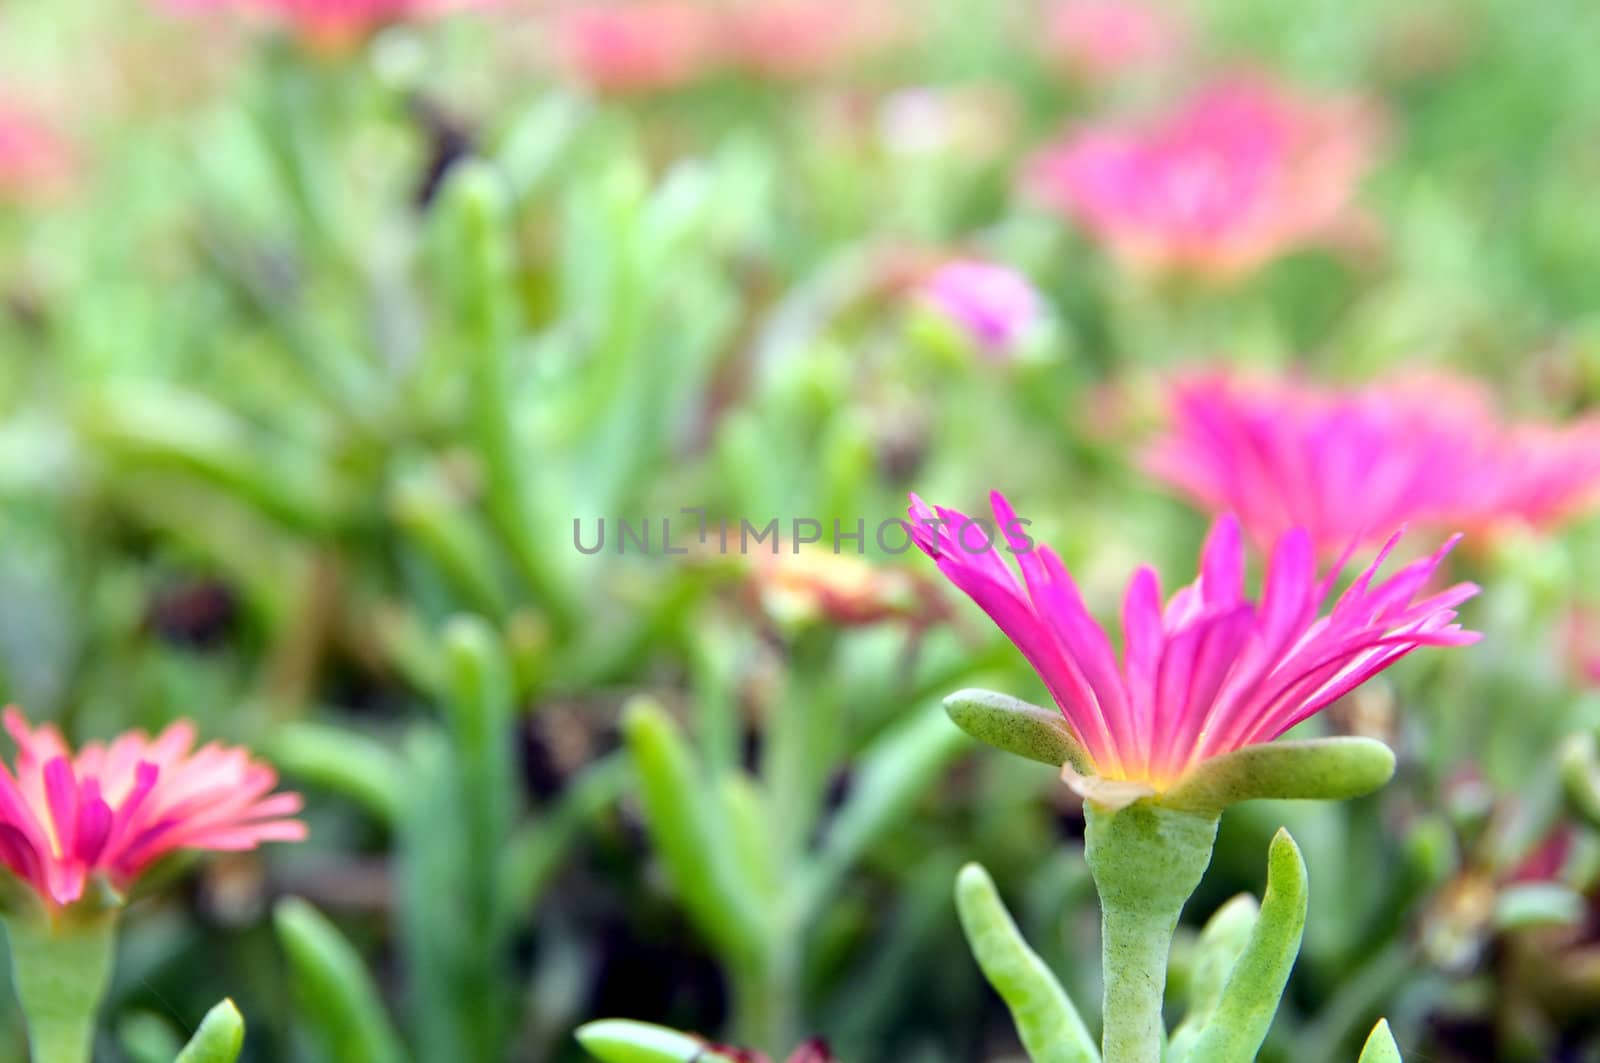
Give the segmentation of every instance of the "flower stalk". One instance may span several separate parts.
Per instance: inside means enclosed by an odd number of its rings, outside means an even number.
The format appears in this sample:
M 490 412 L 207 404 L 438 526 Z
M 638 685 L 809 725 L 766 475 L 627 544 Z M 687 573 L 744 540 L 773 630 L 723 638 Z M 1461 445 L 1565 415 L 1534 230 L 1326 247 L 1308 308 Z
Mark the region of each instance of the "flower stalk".
M 5 920 L 12 959 L 13 982 L 26 1019 L 32 1059 L 45 1063 L 86 1063 L 90 1059 L 97 1014 L 109 982 L 114 959 L 116 908 L 80 915 L 71 912 L 58 919 L 20 916 Z
M 1085 802 L 1087 860 L 1101 899 L 1104 990 L 1102 1050 L 1105 1063 L 1160 1063 L 1166 1041 L 1163 1006 L 1167 967 L 1171 943 L 1181 912 L 1210 863 L 1219 819 L 1218 814 L 1171 809 L 1145 799 L 1116 810 L 1091 800 Z

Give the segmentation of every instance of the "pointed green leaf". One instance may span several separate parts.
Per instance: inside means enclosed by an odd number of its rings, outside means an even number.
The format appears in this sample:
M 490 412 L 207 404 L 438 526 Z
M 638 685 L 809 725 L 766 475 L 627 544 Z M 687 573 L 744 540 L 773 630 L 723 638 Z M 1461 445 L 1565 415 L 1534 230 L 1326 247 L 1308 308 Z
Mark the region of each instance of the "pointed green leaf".
M 1039 707 L 1001 693 L 978 689 L 966 689 L 948 696 L 944 702 L 946 712 L 956 725 L 973 737 L 1004 751 L 1056 767 L 1069 763 L 1081 774 L 1092 774 L 1092 765 L 1085 750 L 1073 734 L 1059 711 Z
M 586 1024 L 575 1031 L 575 1036 L 589 1054 L 602 1063 L 734 1063 L 728 1055 L 709 1050 L 704 1040 L 662 1026 L 628 1020 L 601 1020 Z
M 186 1045 L 175 1059 L 173 1063 L 235 1063 L 243 1047 L 245 1028 L 243 1018 L 231 999 L 225 999 L 210 1010 Z
M 399 1063 L 405 1056 L 370 976 L 357 951 L 331 922 L 304 900 L 292 897 L 280 901 L 274 909 L 274 924 L 280 942 L 288 958 L 292 980 L 302 1010 L 327 1059 L 345 1063 Z
M 1171 1063 L 1183 1063 L 1217 1008 L 1229 975 L 1246 947 L 1261 909 L 1255 898 L 1248 894 L 1240 894 L 1221 907 L 1206 924 L 1197 943 L 1190 981 L 1192 988 L 1187 1014 L 1171 1039 L 1169 1057 Z
M 1513 931 L 1538 927 L 1575 926 L 1584 920 L 1587 905 L 1581 894 L 1557 882 L 1527 882 L 1508 885 L 1500 891 L 1495 903 L 1494 924 L 1498 930 Z
M 1272 1023 L 1298 952 L 1305 923 L 1308 895 L 1305 865 L 1297 846 L 1287 832 L 1280 829 L 1272 842 L 1269 855 L 1267 888 L 1248 943 L 1232 969 L 1210 1021 L 1206 1024 L 1189 1058 L 1192 1063 L 1252 1063 Z
M 800 910 L 809 912 L 825 902 L 833 887 L 873 843 L 900 822 L 966 744 L 960 734 L 930 706 L 928 712 L 919 712 L 878 738 L 858 757 L 851 794 L 832 822 L 816 857 L 803 871 L 798 891 Z
M 126 1063 L 171 1063 L 182 1048 L 180 1038 L 165 1017 L 149 1012 L 135 1010 L 122 1015 L 116 1023 L 116 1037 Z
M 1162 797 L 1160 802 L 1171 807 L 1218 811 L 1239 802 L 1260 798 L 1342 800 L 1362 796 L 1383 786 L 1394 775 L 1395 754 L 1381 742 L 1368 738 L 1345 736 L 1297 741 L 1282 741 L 1249 746 L 1202 763 Z
M 1367 1040 L 1357 1063 L 1402 1063 L 1402 1057 L 1386 1019 L 1380 1019 Z
M 1099 1051 L 1073 1004 L 1039 956 L 1026 944 L 998 895 L 992 879 L 979 864 L 967 864 L 957 876 L 956 898 L 961 924 L 974 955 L 987 980 L 1007 1004 L 1024 1046 L 1034 1063 L 1099 1063 Z
M 275 727 L 264 752 L 280 771 L 334 791 L 356 802 L 386 825 L 392 825 L 398 818 L 401 802 L 400 791 L 405 774 L 396 755 L 373 739 L 341 727 L 307 721 L 295 721 Z
M 701 930 L 731 962 L 750 963 L 764 948 L 765 923 L 754 884 L 747 879 L 730 841 L 720 802 L 709 792 L 687 746 L 670 717 L 652 702 L 641 700 L 632 704 L 624 716 L 623 730 L 638 778 L 648 829 L 657 852 L 669 870 L 685 906 Z
M 1560 774 L 1567 802 L 1570 809 L 1592 827 L 1600 827 L 1600 753 L 1595 736 L 1586 732 L 1571 736 L 1562 744 L 1560 755 Z
M 509 959 L 510 933 L 497 922 L 504 908 L 498 893 L 501 877 L 489 872 L 505 856 L 515 812 L 516 768 L 512 752 L 516 708 L 510 668 L 500 634 L 480 617 L 459 616 L 449 619 L 443 632 L 448 696 L 443 700 L 450 730 L 461 814 L 459 825 L 468 872 L 459 878 L 455 898 L 435 897 L 435 901 L 457 905 L 453 935 L 457 949 L 452 975 L 458 1050 L 467 1058 L 488 1058 L 500 1050 L 512 1006 L 502 971 Z
M 543 892 L 559 870 L 574 842 L 581 838 L 605 809 L 613 805 L 632 782 L 632 771 L 621 754 L 611 754 L 590 764 L 569 784 L 554 805 L 541 809 L 538 817 L 520 826 L 507 841 L 501 861 L 502 886 L 498 892 L 505 910 L 500 917 L 506 925 L 535 908 Z

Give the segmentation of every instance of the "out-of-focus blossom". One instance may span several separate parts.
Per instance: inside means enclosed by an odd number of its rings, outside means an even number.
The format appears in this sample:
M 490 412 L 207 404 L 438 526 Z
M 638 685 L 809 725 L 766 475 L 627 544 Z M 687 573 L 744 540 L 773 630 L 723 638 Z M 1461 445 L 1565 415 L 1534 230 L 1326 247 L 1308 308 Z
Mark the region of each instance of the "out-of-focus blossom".
M 1188 45 L 1192 34 L 1187 19 L 1176 6 L 1156 0 L 1061 0 L 1050 7 L 1045 16 L 1041 47 L 1072 74 L 1095 82 L 1132 72 L 1163 66 L 1180 54 Z
M 1099 125 L 1079 129 L 1035 159 L 1027 175 L 1028 188 L 1044 203 L 1066 213 L 1131 267 L 1142 270 L 1191 272 L 1224 281 L 1245 274 L 1287 251 L 1329 238 L 1345 221 L 1355 219 L 1352 203 L 1357 184 L 1372 163 L 1379 125 L 1369 107 L 1345 98 L 1312 99 L 1260 78 L 1240 78 L 1212 85 L 1151 126 Z
M 958 86 L 914 87 L 901 90 L 886 97 L 877 110 L 878 135 L 884 147 L 894 154 L 906 156 L 937 154 L 956 156 L 967 165 L 980 165 L 998 157 L 1015 142 L 1021 108 L 1015 92 L 1005 85 L 984 82 Z
M 1011 267 L 983 261 L 962 259 L 949 262 L 937 268 L 922 285 L 921 298 L 939 313 L 957 325 L 980 350 L 997 357 L 1009 354 L 1030 331 L 1038 327 L 1044 312 L 1042 298 L 1028 279 Z
M 898 27 L 886 5 L 855 0 L 734 0 L 726 7 L 721 29 L 722 46 L 728 64 L 761 76 L 778 79 L 815 77 L 858 59 L 887 43 Z
M 895 619 L 914 620 L 929 619 L 936 613 L 936 603 L 926 586 L 909 571 L 870 564 L 865 560 L 820 549 L 757 555 L 751 581 L 764 613 L 785 621 L 822 621 L 840 627 L 865 626 Z
M 0 861 L 53 907 L 78 901 L 93 878 L 103 875 L 113 888 L 124 891 L 151 863 L 178 850 L 234 851 L 252 849 L 264 841 L 298 841 L 306 836 L 305 824 L 293 818 L 302 805 L 298 794 L 274 791 L 276 772 L 241 749 L 212 743 L 194 750 L 195 730 L 186 720 L 174 723 L 153 739 L 140 732 L 125 733 L 108 744 L 90 742 L 73 755 L 54 726 L 34 727 L 13 707 L 4 712 L 4 725 L 18 747 L 14 776 L 0 763 Z
M 1151 471 L 1213 512 L 1234 511 L 1257 543 L 1268 543 L 1291 527 L 1305 527 L 1320 553 L 1334 554 L 1378 539 L 1406 522 L 1493 534 L 1511 526 L 1546 527 L 1570 516 L 1600 498 L 1600 421 L 1564 426 L 1504 424 L 1479 384 L 1439 374 L 1390 380 L 1355 389 L 1320 388 L 1294 379 L 1249 378 L 1218 373 L 1179 378 L 1167 393 L 1171 424 L 1149 453 Z
M 1592 608 L 1575 608 L 1567 619 L 1567 642 L 1573 670 L 1578 680 L 1585 684 L 1600 687 L 1600 610 Z
M 251 17 L 259 17 L 283 24 L 317 51 L 337 52 L 350 48 L 385 26 L 393 23 L 435 18 L 461 10 L 488 6 L 496 0 L 162 0 L 170 10 L 187 13 L 227 11 Z
M 75 170 L 72 150 L 59 133 L 36 116 L 22 109 L 0 101 L 0 200 L 33 201 L 54 197 L 71 183 Z
M 576 78 L 598 90 L 620 94 L 650 92 L 679 87 L 707 74 L 718 62 L 716 11 L 710 4 L 693 0 L 626 0 L 569 6 L 557 12 L 550 29 L 558 61 Z
M 731 68 L 770 79 L 791 79 L 822 75 L 885 44 L 897 25 L 881 6 L 846 0 L 611 0 L 598 3 L 579 3 L 560 9 L 553 20 L 552 35 L 558 60 L 576 77 L 600 90 L 617 93 L 646 93 L 678 87 Z
M 931 508 L 913 495 L 910 512 L 913 537 L 947 577 L 989 615 L 1041 676 L 1099 777 L 1165 791 L 1207 759 L 1273 740 L 1419 647 L 1469 645 L 1479 636 L 1456 625 L 1454 607 L 1478 592 L 1468 583 L 1416 600 L 1456 540 L 1380 581 L 1376 576 L 1398 540 L 1398 533 L 1325 614 L 1318 615 L 1338 576 L 1337 568 L 1319 579 L 1310 537 L 1300 528 L 1284 534 L 1272 550 L 1259 599 L 1245 597 L 1245 552 L 1239 524 L 1231 515 L 1217 519 L 1202 552 L 1199 577 L 1163 603 L 1157 573 L 1141 568 L 1127 587 L 1122 620 L 1122 657 L 1119 663 L 1110 638 L 1088 612 L 1075 582 L 1053 550 L 1028 540 L 1008 502 L 997 492 L 990 496 L 998 535 L 978 534 L 970 517 L 953 509 Z M 1004 557 L 1009 552 L 1022 570 L 1020 582 Z

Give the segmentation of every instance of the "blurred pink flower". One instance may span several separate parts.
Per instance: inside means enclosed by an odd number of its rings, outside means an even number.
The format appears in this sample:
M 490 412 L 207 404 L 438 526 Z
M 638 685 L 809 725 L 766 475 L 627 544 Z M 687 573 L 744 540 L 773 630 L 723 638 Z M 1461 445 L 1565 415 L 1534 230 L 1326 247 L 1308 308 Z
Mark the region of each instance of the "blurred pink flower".
M 1284 252 L 1325 238 L 1352 215 L 1352 197 L 1375 152 L 1379 124 L 1370 110 L 1350 99 L 1311 99 L 1261 78 L 1240 78 L 1208 87 L 1158 123 L 1145 128 L 1110 125 L 1081 128 L 1034 159 L 1027 176 L 1027 186 L 1043 203 L 1065 212 L 1133 268 L 1155 271 L 1186 271 L 1225 280 L 1247 273 Z
M 0 100 L 0 200 L 31 201 L 53 197 L 71 183 L 75 170 L 73 154 L 67 143 L 56 130 L 31 113 Z
M 166 7 L 176 12 L 191 13 L 224 11 L 267 18 L 284 24 L 309 45 L 320 51 L 342 51 L 356 45 L 381 28 L 392 23 L 433 18 L 461 10 L 492 5 L 497 0 L 162 0 Z
M 154 861 L 179 849 L 248 850 L 265 841 L 293 841 L 305 838 L 305 824 L 292 818 L 302 806 L 299 794 L 273 791 L 277 774 L 242 749 L 213 743 L 192 751 L 196 732 L 188 721 L 175 722 L 153 740 L 141 732 L 127 732 L 107 745 L 93 741 L 73 755 L 53 725 L 32 728 L 16 708 L 6 709 L 3 724 L 18 746 L 15 777 L 0 763 L 0 862 L 32 887 L 48 905 L 67 905 L 81 898 L 91 877 L 102 874 L 120 892 Z
M 1456 625 L 1454 607 L 1478 592 L 1464 583 L 1416 601 L 1455 540 L 1379 582 L 1375 577 L 1398 540 L 1398 533 L 1325 614 L 1318 616 L 1339 575 L 1337 567 L 1319 580 L 1310 538 L 1302 528 L 1285 533 L 1273 548 L 1258 601 L 1245 597 L 1245 551 L 1238 522 L 1229 515 L 1216 520 L 1202 552 L 1199 577 L 1163 603 L 1157 573 L 1141 567 L 1128 585 L 1123 612 L 1121 663 L 1105 630 L 1089 614 L 1074 580 L 1053 551 L 1021 536 L 1015 513 L 998 491 L 990 497 L 999 533 L 987 550 L 965 514 L 911 499 L 911 530 L 918 545 L 956 586 L 983 609 L 1037 671 L 1101 778 L 1128 781 L 1164 792 L 1203 761 L 1247 746 L 1271 741 L 1419 647 L 1467 645 L 1479 636 Z M 1021 569 L 1021 582 L 1001 554 L 1012 553 Z
M 1579 682 L 1588 685 L 1600 687 L 1600 609 L 1589 607 L 1573 608 L 1568 618 L 1566 642 L 1573 670 Z
M 726 8 L 722 27 L 723 45 L 728 63 L 755 74 L 776 79 L 813 77 L 828 72 L 886 43 L 898 27 L 885 5 L 849 0 L 735 0 Z
M 1562 427 L 1503 424 L 1480 384 L 1441 374 L 1398 378 L 1355 389 L 1320 388 L 1294 379 L 1253 378 L 1213 373 L 1180 378 L 1167 389 L 1170 427 L 1154 444 L 1147 458 L 1152 472 L 1213 512 L 1234 511 L 1257 543 L 1268 543 L 1292 527 L 1305 527 L 1318 551 L 1327 555 L 1374 542 L 1405 522 L 1494 534 L 1511 525 L 1550 526 L 1600 498 L 1600 421 Z
M 959 327 L 979 349 L 993 356 L 1005 356 L 1042 320 L 1044 310 L 1041 296 L 1025 276 L 1010 267 L 977 260 L 953 260 L 937 268 L 924 282 L 920 292 L 924 301 Z
M 625 0 L 570 6 L 557 12 L 551 28 L 558 61 L 577 79 L 601 91 L 623 94 L 652 92 L 682 86 L 706 74 L 718 64 L 715 10 L 701 0 Z
M 1192 36 L 1188 21 L 1176 6 L 1156 0 L 1058 0 L 1047 11 L 1040 45 L 1048 56 L 1062 64 L 1071 73 L 1095 82 L 1164 64 L 1186 49 Z

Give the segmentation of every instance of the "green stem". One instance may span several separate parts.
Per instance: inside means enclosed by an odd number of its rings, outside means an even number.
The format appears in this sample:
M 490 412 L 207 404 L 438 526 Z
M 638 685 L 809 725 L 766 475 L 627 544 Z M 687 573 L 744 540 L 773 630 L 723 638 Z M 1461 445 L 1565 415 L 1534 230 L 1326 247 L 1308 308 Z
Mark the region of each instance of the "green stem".
M 1160 1063 L 1166 1039 L 1163 1002 L 1170 945 L 1179 917 L 1210 861 L 1218 820 L 1218 815 L 1173 810 L 1144 799 L 1121 809 L 1114 809 L 1086 800 L 1086 856 L 1101 899 L 1104 990 L 1102 1051 L 1105 1063 Z
M 799 1021 L 796 1012 L 796 1001 L 798 972 L 792 945 L 778 942 L 757 968 L 735 978 L 735 1034 L 739 1043 L 781 1056 L 798 1038 Z
M 90 1060 L 98 1010 L 112 971 L 115 940 L 115 913 L 102 913 L 86 919 L 62 919 L 53 925 L 47 919 L 15 918 L 6 922 L 11 952 L 14 984 L 26 1017 L 32 1059 L 37 1063 L 86 1063 Z

